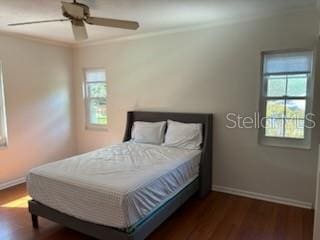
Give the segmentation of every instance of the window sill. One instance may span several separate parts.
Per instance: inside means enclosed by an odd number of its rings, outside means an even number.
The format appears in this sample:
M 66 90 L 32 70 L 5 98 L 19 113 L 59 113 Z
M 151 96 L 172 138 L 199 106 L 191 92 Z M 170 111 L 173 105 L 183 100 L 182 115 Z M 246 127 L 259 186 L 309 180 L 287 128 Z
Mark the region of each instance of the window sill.
M 108 130 L 107 126 L 95 126 L 89 125 L 91 126 L 87 126 L 86 125 L 85 130 L 94 131 L 104 131 L 104 132 L 108 131 Z
M 8 144 L 6 143 L 4 144 L 0 144 L 0 151 L 3 150 L 7 149 L 8 148 Z
M 286 139 L 268 138 L 264 138 L 259 140 L 259 145 L 269 147 L 276 147 L 285 148 L 296 149 L 307 150 L 311 150 L 311 143 L 305 139 L 301 140 L 295 139 Z

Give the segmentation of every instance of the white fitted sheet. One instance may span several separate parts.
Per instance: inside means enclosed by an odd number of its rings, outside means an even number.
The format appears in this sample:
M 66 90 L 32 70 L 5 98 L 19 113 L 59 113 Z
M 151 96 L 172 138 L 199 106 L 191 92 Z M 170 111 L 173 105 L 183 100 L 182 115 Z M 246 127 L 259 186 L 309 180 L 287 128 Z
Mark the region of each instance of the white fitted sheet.
M 133 225 L 145 217 L 179 192 L 199 175 L 199 167 L 201 151 L 197 150 L 190 150 L 146 144 L 141 144 L 126 142 L 63 160 L 51 163 L 32 169 L 27 177 L 27 186 L 30 196 L 35 200 L 51 208 L 86 221 L 118 228 L 127 228 Z

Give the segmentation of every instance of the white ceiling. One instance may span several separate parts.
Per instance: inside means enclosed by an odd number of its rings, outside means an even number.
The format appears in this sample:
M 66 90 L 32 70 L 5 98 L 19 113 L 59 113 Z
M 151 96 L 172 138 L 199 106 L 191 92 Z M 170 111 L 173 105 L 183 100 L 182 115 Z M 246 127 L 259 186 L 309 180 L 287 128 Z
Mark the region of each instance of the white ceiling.
M 91 9 L 91 15 L 96 16 L 138 21 L 141 27 L 136 31 L 125 30 L 93 26 L 87 26 L 89 37 L 89 41 L 94 41 L 131 35 L 172 29 L 194 25 L 213 23 L 217 23 L 230 20 L 236 21 L 249 18 L 274 14 L 283 11 L 291 10 L 316 6 L 316 0 L 77 0 L 80 2 L 88 5 Z M 19 33 L 20 34 L 72 44 L 76 43 L 73 39 L 70 23 L 66 22 L 48 23 L 10 27 L 6 24 L 20 22 L 61 18 L 61 0 L 0 0 L 0 31 Z

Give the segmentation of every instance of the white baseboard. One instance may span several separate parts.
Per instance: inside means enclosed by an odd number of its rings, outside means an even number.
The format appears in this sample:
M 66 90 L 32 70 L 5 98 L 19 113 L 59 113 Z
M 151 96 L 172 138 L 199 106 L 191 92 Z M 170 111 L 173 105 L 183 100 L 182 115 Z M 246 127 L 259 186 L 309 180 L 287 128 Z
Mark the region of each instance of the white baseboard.
M 22 178 L 15 179 L 4 183 L 0 183 L 0 190 L 5 190 L 3 189 L 9 188 L 23 183 L 27 180 L 26 179 L 25 177 L 20 177 Z
M 281 197 L 265 194 L 247 191 L 228 187 L 213 185 L 212 188 L 213 191 L 222 192 L 235 195 L 251 198 L 270 202 L 293 206 L 303 208 L 310 209 L 314 208 L 312 203 L 295 200 L 287 198 Z

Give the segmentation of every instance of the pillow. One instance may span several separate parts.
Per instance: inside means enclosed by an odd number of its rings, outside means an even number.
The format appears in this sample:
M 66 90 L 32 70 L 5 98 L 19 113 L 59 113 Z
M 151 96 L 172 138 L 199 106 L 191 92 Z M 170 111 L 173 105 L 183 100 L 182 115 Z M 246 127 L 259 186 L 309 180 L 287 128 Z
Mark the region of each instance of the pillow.
M 163 146 L 178 147 L 178 148 L 191 149 L 200 149 L 200 146 L 202 142 L 202 124 L 192 123 L 186 123 L 176 122 L 171 120 L 167 120 L 168 126 L 165 138 L 165 143 L 164 141 Z
M 164 134 L 166 125 L 166 121 L 156 122 L 149 122 L 135 121 L 133 125 L 131 136 L 133 141 L 139 143 L 157 144 L 158 145 L 162 144 L 164 139 Z

